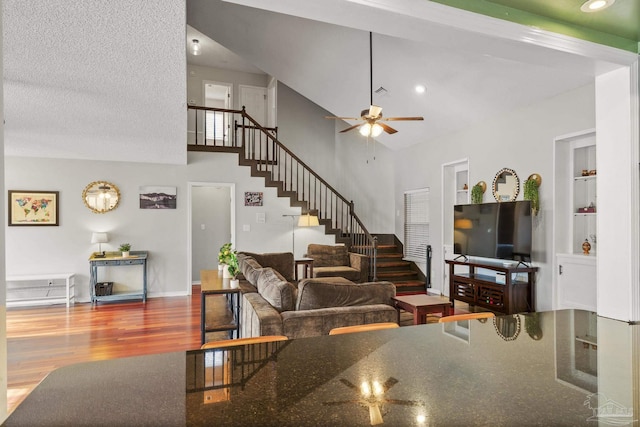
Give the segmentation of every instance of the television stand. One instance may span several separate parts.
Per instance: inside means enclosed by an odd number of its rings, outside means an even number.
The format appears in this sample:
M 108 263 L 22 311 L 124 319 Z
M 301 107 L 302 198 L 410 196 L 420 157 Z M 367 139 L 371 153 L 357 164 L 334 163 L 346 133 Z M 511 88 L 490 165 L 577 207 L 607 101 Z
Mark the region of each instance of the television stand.
M 452 307 L 456 299 L 469 304 L 485 308 L 495 312 L 506 314 L 512 314 L 535 311 L 535 274 L 539 268 L 535 267 L 523 267 L 519 265 L 506 267 L 501 265 L 452 260 L 445 261 L 449 266 L 449 279 L 450 285 L 449 296 Z M 495 271 L 497 275 L 504 275 L 504 283 L 494 275 L 478 273 L 476 269 L 483 269 Z M 456 272 L 456 266 L 468 268 L 466 272 Z M 521 277 L 526 275 L 526 281 Z

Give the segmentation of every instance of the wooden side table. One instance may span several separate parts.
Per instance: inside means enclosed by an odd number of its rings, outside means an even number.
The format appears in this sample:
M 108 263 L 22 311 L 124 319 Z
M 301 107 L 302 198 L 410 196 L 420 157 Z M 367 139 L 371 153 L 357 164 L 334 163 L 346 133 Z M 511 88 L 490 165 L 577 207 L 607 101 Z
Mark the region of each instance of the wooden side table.
M 239 288 L 232 288 L 230 284 L 230 279 L 222 277 L 222 272 L 217 270 L 200 270 L 201 284 L 201 344 L 205 344 L 207 332 L 217 332 L 224 331 L 229 332 L 230 338 L 240 338 L 240 303 L 241 293 Z M 227 297 L 227 313 L 221 316 L 223 323 L 215 325 L 207 325 L 206 319 L 207 305 L 207 295 L 223 295 Z
M 421 294 L 419 295 L 396 296 L 392 298 L 395 307 L 398 312 L 398 324 L 400 321 L 400 309 L 413 313 L 413 325 L 426 324 L 427 313 L 442 313 L 443 316 L 447 316 L 453 313 L 453 309 L 451 306 L 450 302 L 439 297 Z
M 302 258 L 295 260 L 295 280 L 297 281 L 301 279 L 308 278 L 313 278 L 313 258 Z M 303 274 L 301 278 L 299 278 L 299 266 L 303 265 Z

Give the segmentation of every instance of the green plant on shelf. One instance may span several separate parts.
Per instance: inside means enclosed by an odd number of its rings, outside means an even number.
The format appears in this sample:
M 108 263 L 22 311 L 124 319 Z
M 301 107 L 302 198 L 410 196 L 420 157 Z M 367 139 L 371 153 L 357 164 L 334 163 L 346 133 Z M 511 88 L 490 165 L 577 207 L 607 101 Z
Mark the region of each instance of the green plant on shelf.
M 119 246 L 119 250 L 122 252 L 129 252 L 131 248 L 131 244 L 127 243 L 123 243 Z
M 539 195 L 539 190 L 538 183 L 533 179 L 527 179 L 524 184 L 524 200 L 528 200 L 531 201 L 531 207 L 533 215 L 537 215 L 540 208 Z
M 226 243 L 221 246 L 221 247 L 218 254 L 218 258 L 219 264 L 228 264 L 228 259 L 232 253 L 232 244 L 230 243 Z
M 471 199 L 472 203 L 477 204 L 479 204 L 483 202 L 483 196 L 484 194 L 482 186 L 479 184 L 477 184 L 472 187 L 471 194 Z

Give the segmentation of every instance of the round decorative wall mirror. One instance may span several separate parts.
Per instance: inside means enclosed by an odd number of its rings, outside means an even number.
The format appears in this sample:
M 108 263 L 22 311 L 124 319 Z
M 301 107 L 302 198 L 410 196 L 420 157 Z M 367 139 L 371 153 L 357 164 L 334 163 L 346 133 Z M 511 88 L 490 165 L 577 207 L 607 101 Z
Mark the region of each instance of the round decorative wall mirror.
M 495 200 L 499 202 L 504 202 L 515 201 L 520 191 L 520 181 L 515 171 L 509 168 L 503 168 L 495 175 L 492 186 L 492 190 Z
M 86 186 L 82 194 L 84 204 L 94 213 L 103 213 L 108 212 L 116 208 L 118 205 L 120 197 L 120 192 L 117 186 L 109 182 L 103 181 L 95 181 Z

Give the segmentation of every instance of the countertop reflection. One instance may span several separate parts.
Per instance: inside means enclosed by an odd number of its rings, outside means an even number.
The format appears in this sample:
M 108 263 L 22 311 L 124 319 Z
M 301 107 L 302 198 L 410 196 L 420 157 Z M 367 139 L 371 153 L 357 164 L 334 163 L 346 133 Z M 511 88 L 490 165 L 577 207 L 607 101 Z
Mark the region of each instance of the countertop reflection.
M 565 310 L 454 323 L 421 325 L 381 331 L 301 339 L 220 350 L 200 350 L 87 363 L 62 368 L 49 375 L 12 414 L 5 425 L 243 425 L 276 426 L 425 425 L 558 425 L 631 424 L 639 410 L 639 371 L 638 326 L 598 317 L 593 313 L 577 310 Z

